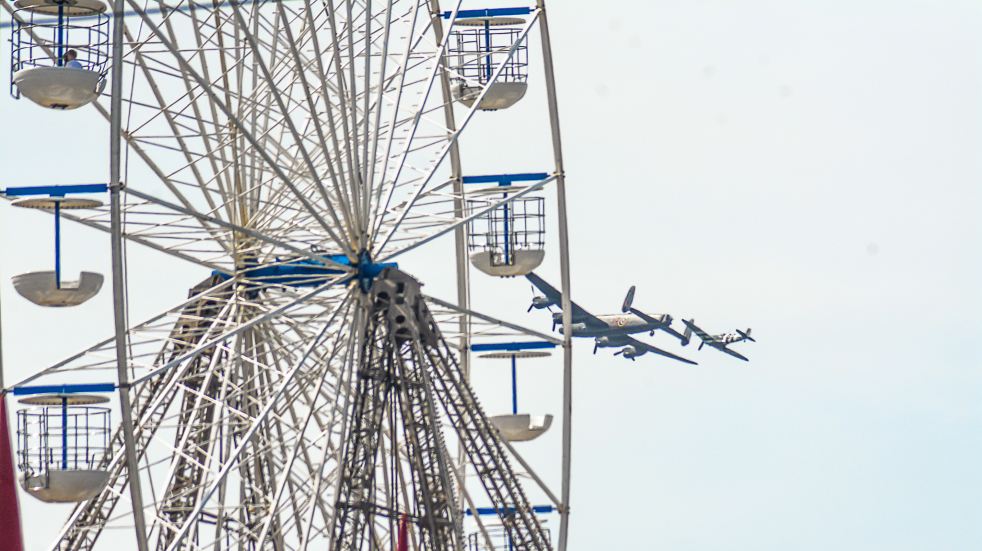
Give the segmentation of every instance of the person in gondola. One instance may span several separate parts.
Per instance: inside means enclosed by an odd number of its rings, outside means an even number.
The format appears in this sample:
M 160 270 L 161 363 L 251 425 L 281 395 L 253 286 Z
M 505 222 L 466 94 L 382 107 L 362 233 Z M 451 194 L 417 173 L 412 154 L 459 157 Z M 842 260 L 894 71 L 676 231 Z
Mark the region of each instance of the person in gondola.
M 63 57 L 64 61 L 64 66 L 68 68 L 77 69 L 82 69 L 84 68 L 81 63 L 77 59 L 77 53 L 75 49 L 70 49 L 65 52 Z

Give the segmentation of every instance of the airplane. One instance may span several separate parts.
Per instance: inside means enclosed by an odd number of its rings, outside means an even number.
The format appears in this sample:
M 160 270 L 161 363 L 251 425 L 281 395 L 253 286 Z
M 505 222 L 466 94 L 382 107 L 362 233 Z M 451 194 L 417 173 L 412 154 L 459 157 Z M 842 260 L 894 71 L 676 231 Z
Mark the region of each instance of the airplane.
M 572 309 L 571 337 L 591 337 L 595 339 L 594 354 L 600 347 L 624 347 L 614 355 L 621 355 L 630 360 L 649 352 L 671 358 L 686 363 L 697 365 L 695 362 L 637 340 L 629 335 L 646 332 L 652 337 L 657 330 L 663 331 L 677 338 L 683 346 L 687 345 L 691 337 L 691 331 L 681 334 L 671 326 L 673 319 L 669 314 L 647 314 L 632 307 L 636 287 L 632 286 L 625 297 L 620 314 L 593 315 L 575 303 L 571 303 Z M 535 296 L 528 310 L 537 309 L 549 309 L 553 306 L 561 307 L 562 297 L 560 292 L 534 273 L 530 273 L 525 276 L 545 296 Z M 562 323 L 562 312 L 553 312 L 553 331 Z
M 694 319 L 686 320 L 682 319 L 683 323 L 686 325 L 687 333 L 693 332 L 700 338 L 701 342 L 699 349 L 700 351 L 704 345 L 708 345 L 727 354 L 745 361 L 749 361 L 749 359 L 741 354 L 727 347 L 727 345 L 744 341 L 757 342 L 751 335 L 751 329 L 749 328 L 745 331 L 736 329 L 734 333 L 727 333 L 711 335 L 695 325 Z

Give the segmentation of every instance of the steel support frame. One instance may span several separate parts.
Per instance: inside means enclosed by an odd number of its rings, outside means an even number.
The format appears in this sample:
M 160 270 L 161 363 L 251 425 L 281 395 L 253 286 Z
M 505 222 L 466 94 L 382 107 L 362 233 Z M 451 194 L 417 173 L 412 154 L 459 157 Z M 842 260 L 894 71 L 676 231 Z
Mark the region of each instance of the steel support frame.
M 128 484 L 128 478 L 123 474 L 126 464 L 125 449 L 122 456 L 106 457 L 100 467 L 110 472 L 109 483 L 100 495 L 76 506 L 53 547 L 60 551 L 84 551 L 92 548 Z M 184 364 L 183 369 L 171 370 L 164 375 L 133 386 L 138 394 L 133 403 L 138 405 L 135 418 L 139 419 L 134 435 L 140 460 L 146 454 L 149 443 L 165 419 L 166 411 L 177 393 L 179 382 L 186 377 L 193 377 L 200 364 L 193 360 Z M 214 322 L 221 318 L 220 302 L 204 293 L 214 289 L 215 278 L 208 278 L 188 292 L 194 299 L 185 305 L 167 341 L 172 344 L 158 355 L 158 363 L 162 363 L 180 354 L 215 331 Z M 122 425 L 113 437 L 112 446 L 119 447 L 123 438 Z
M 457 295 L 457 307 L 463 310 L 458 322 L 459 338 L 457 343 L 462 370 L 466 380 L 470 381 L 470 316 L 467 312 L 470 308 L 470 265 L 467 245 L 466 226 L 462 225 L 454 229 L 455 264 Z M 454 217 L 459 220 L 465 217 L 465 208 L 466 200 L 463 179 L 459 141 L 453 140 L 449 152 L 451 167 L 451 177 L 454 200 L 453 205 Z M 445 58 L 440 61 L 440 77 L 445 125 L 452 135 L 456 131 L 456 122 L 454 112 L 454 99 Z M 437 44 L 444 44 L 444 33 L 442 17 L 434 16 L 432 22 L 434 37 Z M 461 479 L 466 479 L 466 464 L 464 460 L 465 451 L 460 444 L 457 451 L 457 464 L 461 470 L 458 474 Z M 430 0 L 431 13 L 440 14 L 439 0 Z M 461 490 L 457 508 L 462 509 L 465 492 Z
M 365 323 L 358 330 L 362 332 L 360 362 L 354 366 L 356 382 L 350 428 L 346 433 L 333 533 L 333 550 L 363 550 L 365 543 L 375 540 L 376 517 L 387 517 L 391 523 L 401 513 L 407 514 L 417 527 L 423 549 L 462 550 L 463 541 L 462 530 L 440 425 L 424 360 L 418 344 L 421 337 L 416 321 L 418 304 L 422 303 L 418 289 L 398 279 L 383 278 L 375 282 L 369 300 L 363 303 Z M 403 434 L 415 509 L 399 511 L 385 483 L 386 499 L 379 502 L 377 483 L 378 463 L 385 433 L 394 439 Z M 385 428 L 386 412 L 398 411 L 398 419 L 394 414 L 388 417 L 393 426 Z
M 554 156 L 560 249 L 560 263 L 562 302 L 563 347 L 564 351 L 562 425 L 562 470 L 560 522 L 558 551 L 565 551 L 568 543 L 570 508 L 570 496 L 572 413 L 572 339 L 571 335 L 572 313 L 569 250 L 569 240 L 565 180 L 553 58 L 545 4 L 545 0 L 537 0 L 545 80 L 548 102 Z
M 386 269 L 372 287 L 372 295 L 386 293 L 393 304 L 405 304 L 396 313 L 390 325 L 390 331 L 397 336 L 401 335 L 410 343 L 415 352 L 401 356 L 420 363 L 425 386 L 430 388 L 431 402 L 440 404 L 444 414 L 457 434 L 468 461 L 474 468 L 490 502 L 502 514 L 498 516 L 517 548 L 531 550 L 552 550 L 551 545 L 528 500 L 516 474 L 509 464 L 506 447 L 480 405 L 449 345 L 440 333 L 438 325 L 430 313 L 416 280 L 399 270 Z
M 124 27 L 124 0 L 113 0 L 113 37 L 111 81 L 110 138 L 110 186 L 112 280 L 117 371 L 122 428 L 133 515 L 136 546 L 139 551 L 148 551 L 148 544 L 139 467 L 133 425 L 129 380 L 129 368 L 127 352 L 126 286 L 124 268 L 123 234 L 120 192 L 123 184 L 121 176 L 121 140 Z

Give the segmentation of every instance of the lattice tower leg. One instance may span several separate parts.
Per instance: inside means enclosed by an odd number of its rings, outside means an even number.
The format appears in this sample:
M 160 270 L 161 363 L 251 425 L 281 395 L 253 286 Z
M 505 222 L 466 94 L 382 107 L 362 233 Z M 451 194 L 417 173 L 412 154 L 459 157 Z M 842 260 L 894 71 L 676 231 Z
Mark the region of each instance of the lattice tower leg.
M 105 458 L 99 468 L 107 470 L 110 476 L 108 485 L 98 496 L 75 507 L 61 536 L 53 548 L 61 551 L 87 551 L 93 548 L 119 500 L 125 493 L 128 481 L 123 454 L 122 430 L 118 427 L 112 439 L 113 455 Z M 150 379 L 133 390 L 134 427 L 138 456 L 142 460 L 148 445 L 177 396 L 180 381 L 200 378 L 207 366 L 204 355 L 198 355 L 181 369 L 174 369 L 161 376 Z M 186 306 L 168 338 L 168 345 L 161 351 L 155 363 L 161 365 L 195 346 L 215 329 L 213 323 L 229 296 L 227 292 L 214 296 L 205 296 Z M 189 297 L 197 296 L 218 285 L 222 280 L 212 277 L 189 290 Z
M 400 515 L 397 483 L 383 476 L 381 496 L 379 490 L 379 455 L 384 435 L 389 434 L 391 447 L 395 447 L 400 434 L 403 440 L 402 452 L 408 462 L 409 480 L 412 487 L 412 503 L 407 513 L 417 529 L 421 549 L 461 549 L 459 517 L 453 510 L 455 496 L 446 460 L 441 452 L 444 448 L 439 421 L 434 409 L 426 376 L 413 357 L 416 353 L 412 334 L 400 334 L 392 328 L 413 312 L 392 304 L 377 295 L 363 303 L 366 323 L 363 328 L 350 428 L 346 434 L 334 532 L 335 549 L 375 549 L 378 538 L 376 527 L 386 524 L 393 525 Z
M 403 429 L 409 442 L 405 443 L 414 489 L 415 510 L 423 512 L 413 519 L 420 534 L 421 549 L 459 549 L 462 544 L 460 512 L 455 509 L 455 492 L 448 475 L 450 462 L 439 429 L 435 403 L 439 403 L 454 430 L 516 549 L 551 550 L 549 541 L 509 463 L 499 435 L 483 411 L 423 300 L 418 282 L 400 270 L 388 269 L 376 278 L 366 300 L 367 316 L 351 428 L 347 434 L 335 535 L 335 549 L 363 549 L 373 539 L 364 532 L 374 525 L 369 516 L 382 512 L 392 514 L 376 501 L 376 460 L 386 404 L 394 393 L 401 402 Z

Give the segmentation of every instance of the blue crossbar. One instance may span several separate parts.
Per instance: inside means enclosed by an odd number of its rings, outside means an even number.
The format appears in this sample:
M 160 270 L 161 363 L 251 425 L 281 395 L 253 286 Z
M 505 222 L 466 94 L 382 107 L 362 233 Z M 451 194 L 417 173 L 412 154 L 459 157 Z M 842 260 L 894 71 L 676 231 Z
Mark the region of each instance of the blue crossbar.
M 556 347 L 556 344 L 546 341 L 534 341 L 532 342 L 491 343 L 481 343 L 472 345 L 471 350 L 475 352 L 494 351 L 513 351 L 539 349 L 551 349 Z
M 9 187 L 1 192 L 8 196 L 27 196 L 38 195 L 61 196 L 74 193 L 103 193 L 108 191 L 108 184 L 76 184 L 72 185 L 38 186 Z
M 509 507 L 501 509 L 490 507 L 480 507 L 476 509 L 479 516 L 498 516 L 500 511 L 503 514 L 514 514 L 516 510 L 514 507 Z M 551 505 L 539 505 L 531 507 L 534 513 L 539 514 L 551 513 L 555 511 L 555 508 Z M 471 509 L 467 509 L 466 514 L 470 516 L 474 514 Z
M 94 384 L 76 384 L 54 385 L 43 385 L 14 387 L 13 392 L 14 396 L 19 396 L 41 394 L 65 394 L 88 393 L 103 393 L 114 392 L 116 387 L 113 383 L 96 383 Z
M 476 184 L 497 183 L 502 186 L 508 186 L 515 182 L 528 181 L 542 181 L 549 177 L 549 173 L 523 173 L 521 174 L 509 174 L 489 175 L 465 176 L 461 179 L 463 184 Z
M 512 8 L 502 8 L 482 9 L 460 10 L 457 13 L 457 19 L 476 18 L 504 16 L 527 15 L 532 12 L 532 8 L 524 7 L 516 7 Z M 441 14 L 444 19 L 451 19 L 453 11 L 445 11 Z
M 311 287 L 318 286 L 324 283 L 323 278 L 330 275 L 336 275 L 346 273 L 333 265 L 327 265 L 313 259 L 299 259 L 280 264 L 266 265 L 258 265 L 242 270 L 243 275 L 251 279 L 259 280 L 264 283 L 286 285 L 297 287 Z M 386 268 L 398 268 L 398 264 L 393 261 L 383 263 L 370 263 L 358 265 L 360 278 L 371 279 L 378 276 Z M 325 256 L 333 262 L 346 266 L 352 266 L 350 259 L 345 254 L 334 254 Z M 233 276 L 228 273 L 216 270 L 212 272 L 226 280 Z

